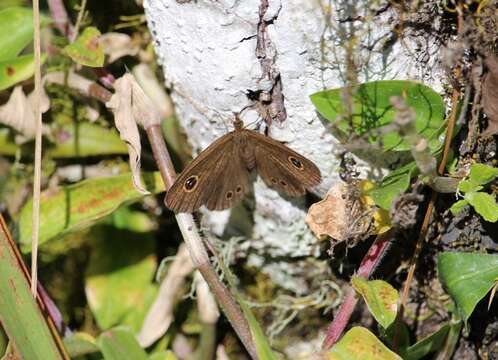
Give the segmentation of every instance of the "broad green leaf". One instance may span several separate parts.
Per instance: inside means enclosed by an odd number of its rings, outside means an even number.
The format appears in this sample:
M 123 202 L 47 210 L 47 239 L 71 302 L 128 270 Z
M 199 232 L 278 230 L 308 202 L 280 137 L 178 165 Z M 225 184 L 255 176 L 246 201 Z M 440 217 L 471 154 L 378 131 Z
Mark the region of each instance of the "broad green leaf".
M 439 277 L 441 282 L 452 298 L 462 319 L 466 322 L 472 313 L 475 307 L 481 299 L 483 299 L 494 285 L 498 274 L 498 255 L 494 255 L 473 253 L 451 252 L 446 252 L 438 255 L 438 267 Z
M 118 133 L 113 129 L 106 128 L 98 125 L 86 122 L 66 125 L 54 133 L 56 140 L 54 145 L 50 146 L 47 150 L 48 155 L 55 158 L 69 158 L 79 157 L 98 156 L 114 154 L 127 154 L 127 148 L 125 142 L 121 140 Z
M 410 163 L 392 172 L 383 179 L 381 183 L 369 192 L 376 204 L 385 210 L 389 210 L 394 199 L 402 193 L 406 191 L 409 187 L 411 178 L 416 170 L 416 166 L 415 162 L 410 162 Z
M 14 244 L 2 217 L 0 218 L 0 322 L 18 352 L 19 358 L 33 360 L 62 359 L 53 336 L 41 311 L 30 291 L 30 287 L 25 274 L 13 249 Z
M 440 329 L 411 346 L 407 348 L 406 353 L 403 357 L 404 360 L 418 360 L 429 354 L 442 348 L 446 339 L 446 337 L 450 328 L 450 324 L 444 324 Z
M 87 27 L 79 37 L 73 43 L 68 45 L 64 48 L 64 52 L 74 61 L 79 64 L 91 67 L 102 67 L 104 63 L 104 52 L 99 42 L 100 32 L 96 27 Z
M 124 141 L 120 139 L 119 134 L 113 129 L 106 128 L 97 124 L 85 122 L 65 125 L 53 132 L 55 143 L 47 144 L 44 150 L 44 154 L 53 158 L 73 158 L 121 154 L 127 154 L 127 147 Z M 19 145 L 14 142 L 14 138 L 7 128 L 0 128 L 0 154 L 14 156 L 19 149 Z M 21 146 L 23 156 L 32 156 L 34 143 L 30 142 Z
M 482 189 L 482 186 L 478 185 L 475 183 L 469 180 L 463 180 L 459 182 L 458 189 L 461 192 L 465 193 L 474 191 L 478 191 Z
M 138 233 L 148 233 L 156 230 L 157 226 L 146 213 L 139 211 L 135 211 L 130 209 L 130 207 L 121 207 L 118 209 L 105 219 L 103 220 L 102 224 L 108 224 L 118 229 L 127 230 L 132 231 Z
M 498 206 L 494 196 L 490 194 L 482 192 L 470 192 L 465 194 L 465 199 L 474 207 L 475 211 L 483 217 L 486 221 L 490 222 L 494 222 L 498 221 Z
M 469 180 L 474 183 L 479 185 L 483 185 L 488 183 L 495 179 L 498 175 L 498 169 L 484 164 L 479 163 L 475 163 L 471 165 L 469 176 Z
M 0 11 L 0 61 L 14 59 L 26 46 L 32 42 L 33 38 L 33 14 L 31 8 L 17 7 L 9 7 Z M 42 28 L 49 23 L 49 18 L 42 15 L 40 19 Z
M 0 90 L 6 89 L 16 84 L 29 78 L 33 75 L 34 71 L 34 58 L 32 54 L 29 54 L 11 59 L 0 61 Z M 46 57 L 42 54 L 41 62 L 43 63 Z
M 361 277 L 353 276 L 351 282 L 353 287 L 363 298 L 372 314 L 378 323 L 385 329 L 387 329 L 391 323 L 392 324 L 396 317 L 397 312 L 398 292 L 388 283 L 382 280 L 373 280 L 369 281 Z
M 67 351 L 71 358 L 75 358 L 79 356 L 95 353 L 100 351 L 99 347 L 97 346 L 95 338 L 89 334 L 85 333 L 78 332 L 68 337 L 64 338 L 64 345 Z
M 178 359 L 172 351 L 168 350 L 166 351 L 161 351 L 150 355 L 148 359 L 149 360 L 178 360 Z
M 373 334 L 368 329 L 361 327 L 353 327 L 342 337 L 340 341 L 335 344 L 326 354 L 327 359 L 332 360 L 401 360 L 403 359 L 389 349 Z
M 140 193 L 134 188 L 130 173 L 111 177 L 88 179 L 76 184 L 47 190 L 42 193 L 40 208 L 40 220 L 39 239 L 40 245 L 49 240 L 69 232 L 87 228 L 111 213 L 124 204 L 141 199 L 144 195 Z M 21 209 L 18 224 L 18 239 L 23 251 L 30 252 L 32 221 L 31 214 L 32 204 L 31 200 Z M 154 194 L 164 191 L 164 185 L 158 172 L 142 174 L 142 180 L 147 190 Z
M 450 211 L 455 215 L 457 214 L 465 208 L 468 204 L 468 202 L 467 201 L 463 199 L 456 202 L 451 206 Z
M 391 123 L 395 114 L 390 102 L 391 96 L 403 96 L 407 105 L 414 109 L 416 115 L 415 124 L 417 132 L 421 135 L 430 140 L 431 149 L 435 150 L 440 145 L 437 138 L 443 128 L 445 107 L 442 97 L 430 88 L 422 84 L 413 81 L 397 80 L 376 81 L 359 85 L 357 92 L 353 97 L 353 112 L 352 121 L 353 129 L 358 135 L 369 134 L 371 143 L 381 140 L 385 150 L 404 151 L 409 150 L 409 145 L 400 138 L 399 134 L 392 132 L 377 138 L 372 134 L 374 130 Z M 348 133 L 348 121 L 344 118 L 347 113 L 341 94 L 344 88 L 338 88 L 315 93 L 310 96 L 311 100 L 320 114 L 329 121 L 337 124 L 339 129 L 344 133 Z
M 21 6 L 25 4 L 25 0 L 2 0 L 0 3 L 0 9 L 6 9 L 10 7 L 17 6 Z
M 140 346 L 132 333 L 129 329 L 122 327 L 118 327 L 101 334 L 97 340 L 97 342 L 101 350 L 105 360 L 147 360 L 148 358 L 146 353 Z
M 152 283 L 157 263 L 154 255 L 155 243 L 151 233 L 138 233 L 121 230 L 108 226 L 101 225 L 94 228 L 90 233 L 92 250 L 85 276 L 85 292 L 87 296 L 88 304 L 100 328 L 107 329 L 117 325 L 127 325 L 135 331 L 139 330 L 148 309 L 156 292 L 156 286 Z

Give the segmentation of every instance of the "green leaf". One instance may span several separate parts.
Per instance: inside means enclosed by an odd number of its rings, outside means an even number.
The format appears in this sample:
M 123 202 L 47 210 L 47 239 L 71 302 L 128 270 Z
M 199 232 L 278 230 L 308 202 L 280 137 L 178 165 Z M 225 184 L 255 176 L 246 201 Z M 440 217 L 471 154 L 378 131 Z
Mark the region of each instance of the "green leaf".
M 105 128 L 105 127 L 87 122 L 80 122 L 78 123 L 65 125 L 59 129 L 55 134 L 57 141 L 47 149 L 47 154 L 52 157 L 57 158 L 70 158 L 79 157 L 98 156 L 114 154 L 127 154 L 127 147 L 124 141 L 120 139 L 119 134 L 113 129 Z
M 91 67 L 102 67 L 104 63 L 104 51 L 99 43 L 100 31 L 94 27 L 87 27 L 79 37 L 71 44 L 67 45 L 64 49 L 64 53 L 68 55 L 74 62 Z
M 255 345 L 257 353 L 260 359 L 273 360 L 277 360 L 277 358 L 273 352 L 267 338 L 257 320 L 251 310 L 240 296 L 236 295 L 237 300 L 242 309 L 245 316 L 248 322 Z
M 484 164 L 478 163 L 473 163 L 470 168 L 469 179 L 473 184 L 483 185 L 488 183 L 495 179 L 498 175 L 498 169 Z
M 478 191 L 482 189 L 482 186 L 478 185 L 475 183 L 469 180 L 463 180 L 459 182 L 458 189 L 461 192 L 465 193 L 474 191 Z
M 0 321 L 11 342 L 17 351 L 20 359 L 41 360 L 62 358 L 46 321 L 45 317 L 31 293 L 27 278 L 20 264 L 20 260 L 16 255 L 13 248 L 14 244 L 2 218 L 0 219 Z
M 435 150 L 440 145 L 437 137 L 441 131 L 444 124 L 445 105 L 441 96 L 430 88 L 422 84 L 413 81 L 398 80 L 378 81 L 361 84 L 353 98 L 353 111 L 352 122 L 354 132 L 359 135 L 371 134 L 369 141 L 376 143 L 379 139 L 372 135 L 372 131 L 392 122 L 395 113 L 389 101 L 392 96 L 403 96 L 407 105 L 413 108 L 416 114 L 415 125 L 419 134 L 430 140 L 431 150 Z M 337 124 L 341 132 L 348 134 L 349 122 L 344 118 L 347 113 L 342 96 L 343 88 L 338 88 L 315 93 L 310 96 L 312 102 L 320 114 L 329 121 Z M 409 146 L 397 133 L 391 132 L 380 137 L 386 150 L 403 151 L 409 150 Z
M 327 359 L 332 360 L 401 360 L 403 359 L 389 349 L 373 334 L 365 328 L 361 327 L 353 327 L 334 346 L 326 353 Z
M 353 276 L 351 282 L 353 287 L 363 298 L 372 314 L 378 323 L 385 329 L 387 329 L 391 323 L 392 324 L 396 317 L 397 312 L 398 292 L 387 282 L 380 280 L 375 280 L 369 281 L 361 277 Z
M 463 200 L 465 199 L 455 202 L 451 207 L 450 210 L 455 216 L 457 214 L 465 208 L 468 204 L 467 200 Z
M 84 333 L 79 332 L 71 335 L 71 336 L 64 338 L 64 345 L 67 351 L 71 358 L 75 358 L 76 357 L 94 353 L 99 352 L 100 350 L 96 343 L 96 340 L 90 334 Z
M 154 353 L 149 356 L 148 360 L 178 360 L 178 359 L 172 351 L 168 350 L 166 351 L 162 351 Z
M 140 346 L 131 331 L 123 327 L 118 327 L 105 332 L 100 335 L 97 341 L 105 360 L 147 360 L 148 358 L 146 353 Z
M 386 210 L 389 210 L 394 199 L 409 188 L 411 178 L 416 170 L 416 166 L 415 162 L 410 162 L 410 163 L 392 172 L 383 179 L 380 185 L 377 185 L 374 189 L 369 192 L 369 194 L 374 200 L 375 204 Z
M 444 324 L 440 329 L 411 346 L 407 348 L 406 353 L 403 357 L 404 360 L 418 360 L 429 354 L 438 350 L 442 348 L 445 342 L 450 326 L 449 324 Z
M 482 192 L 470 192 L 465 194 L 465 199 L 474 207 L 475 211 L 483 217 L 486 221 L 490 222 L 494 222 L 498 221 L 498 206 L 494 196 L 490 194 Z
M 495 282 L 498 277 L 498 255 L 494 255 L 473 253 L 447 252 L 438 255 L 438 270 L 440 280 L 452 298 L 462 319 L 466 322 L 472 313 L 475 307 L 478 303 L 490 290 L 494 286 Z
M 6 89 L 20 82 L 30 78 L 34 72 L 34 59 L 33 55 L 29 54 L 29 55 L 20 56 L 12 59 L 0 61 L 0 90 Z M 46 57 L 42 54 L 41 62 L 43 63 Z
M 155 243 L 152 233 L 137 233 L 129 231 L 118 230 L 109 226 L 98 226 L 91 230 L 92 250 L 85 277 L 85 292 L 87 296 L 89 306 L 100 328 L 107 329 L 116 325 L 127 325 L 138 332 L 148 309 L 156 293 L 156 286 L 152 283 L 157 263 L 154 255 Z
M 10 7 L 0 11 L 0 61 L 11 60 L 15 58 L 26 46 L 32 42 L 33 38 L 33 16 L 31 8 L 17 7 Z M 49 18 L 42 16 L 40 17 L 41 27 L 43 27 L 50 22 Z
M 124 204 L 139 200 L 144 196 L 134 188 L 130 173 L 116 176 L 90 179 L 75 184 L 47 190 L 42 193 L 40 208 L 40 217 L 39 240 L 40 245 L 53 238 L 64 235 L 69 232 L 87 228 L 111 213 Z M 18 224 L 18 239 L 23 251 L 30 252 L 32 221 L 32 202 L 31 200 L 21 209 Z M 147 190 L 154 194 L 164 191 L 164 185 L 158 172 L 142 174 L 142 180 Z
M 242 297 L 238 290 L 234 280 L 234 276 L 229 269 L 219 257 L 218 262 L 226 278 L 232 292 L 237 302 L 241 308 L 250 328 L 251 334 L 255 344 L 257 354 L 260 359 L 271 360 L 277 360 L 277 356 L 273 352 L 269 343 L 268 339 L 251 310 Z

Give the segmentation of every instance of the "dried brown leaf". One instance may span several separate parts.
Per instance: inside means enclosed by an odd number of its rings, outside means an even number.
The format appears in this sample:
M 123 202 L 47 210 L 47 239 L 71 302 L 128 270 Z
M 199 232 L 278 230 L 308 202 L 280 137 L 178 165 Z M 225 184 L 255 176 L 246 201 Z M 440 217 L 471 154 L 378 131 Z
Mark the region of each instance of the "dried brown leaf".
M 137 55 L 140 49 L 138 42 L 134 42 L 130 36 L 126 34 L 122 33 L 112 32 L 104 34 L 99 37 L 99 42 L 102 47 L 104 52 L 108 57 L 108 63 L 111 63 L 124 56 L 128 55 L 133 56 Z
M 21 137 L 17 137 L 18 143 L 22 143 L 34 139 L 36 130 L 35 127 L 35 120 L 32 99 L 25 95 L 21 86 L 16 86 L 12 92 L 8 102 L 1 106 L 0 107 L 0 123 L 11 127 L 20 133 Z M 46 102 L 42 100 L 41 107 L 41 111 L 44 112 L 48 110 L 48 107 Z M 49 128 L 42 124 L 42 134 L 49 134 Z
M 143 194 L 147 194 L 148 192 L 141 183 L 140 173 L 141 143 L 135 115 L 135 111 L 133 111 L 134 97 L 133 85 L 134 81 L 133 77 L 128 73 L 115 81 L 115 91 L 110 100 L 106 105 L 114 114 L 115 125 L 119 132 L 121 138 L 127 143 L 129 156 L 130 167 L 132 172 L 133 182 L 136 189 Z
M 373 234 L 385 232 L 389 227 L 388 222 L 388 217 L 385 211 L 377 210 L 373 207 L 373 200 L 369 197 L 363 194 L 372 184 L 365 181 L 360 182 L 356 181 L 351 184 L 341 183 L 335 184 L 328 192 L 323 200 L 312 205 L 309 210 L 306 219 L 308 225 L 312 231 L 317 237 L 328 236 L 338 242 L 345 241 L 348 247 L 354 246 L 360 241 Z

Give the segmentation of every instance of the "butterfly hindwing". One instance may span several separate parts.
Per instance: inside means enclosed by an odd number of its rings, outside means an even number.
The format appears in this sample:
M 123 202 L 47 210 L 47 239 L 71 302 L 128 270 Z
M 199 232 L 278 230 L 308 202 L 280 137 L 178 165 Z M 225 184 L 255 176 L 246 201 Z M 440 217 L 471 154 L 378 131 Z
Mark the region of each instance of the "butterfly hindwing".
M 255 149 L 256 166 L 261 177 L 267 185 L 283 191 L 291 196 L 296 196 L 303 195 L 306 189 L 310 189 L 319 184 L 321 180 L 321 175 L 319 170 L 315 164 L 301 155 L 279 142 L 256 132 L 251 132 L 251 141 L 254 145 Z

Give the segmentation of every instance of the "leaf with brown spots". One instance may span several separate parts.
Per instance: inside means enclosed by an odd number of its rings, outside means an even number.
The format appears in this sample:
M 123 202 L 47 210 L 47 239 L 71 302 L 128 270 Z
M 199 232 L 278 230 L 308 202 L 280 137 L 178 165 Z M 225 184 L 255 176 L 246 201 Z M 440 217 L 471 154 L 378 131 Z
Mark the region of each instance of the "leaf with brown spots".
M 387 282 L 380 280 L 375 280 L 369 281 L 360 277 L 354 276 L 351 281 L 353 287 L 364 299 L 370 311 L 378 323 L 386 330 L 396 318 L 399 296 L 397 291 Z
M 342 338 L 339 342 L 335 345 L 325 354 L 325 358 L 332 360 L 402 360 L 402 358 L 388 348 L 373 334 L 365 328 L 361 327 L 352 327 Z
M 75 41 L 64 48 L 64 53 L 70 57 L 74 61 L 80 64 L 91 67 L 102 67 L 104 63 L 104 52 L 99 42 L 100 32 L 96 27 L 87 27 L 79 37 Z
M 12 59 L 4 60 L 0 61 L 0 90 L 4 90 L 20 82 L 30 78 L 34 72 L 34 58 L 32 54 L 20 56 Z M 43 55 L 41 59 L 42 63 L 46 60 L 46 56 Z
M 493 56 L 489 56 L 483 61 L 488 69 L 488 73 L 484 77 L 482 84 L 482 107 L 488 118 L 488 125 L 486 129 L 482 134 L 483 137 L 488 137 L 498 133 L 498 59 Z
M 71 185 L 58 188 L 54 190 L 47 190 L 42 193 L 40 212 L 40 245 L 49 240 L 70 232 L 87 228 L 111 213 L 124 204 L 132 202 L 142 198 L 142 194 L 136 190 L 130 173 L 117 176 L 102 178 L 90 179 Z M 18 225 L 19 233 L 18 240 L 23 251 L 30 251 L 32 221 L 31 212 L 33 203 L 30 201 L 25 204 L 20 213 Z M 142 180 L 147 190 L 154 194 L 164 191 L 164 185 L 160 179 L 159 173 L 142 174 Z

